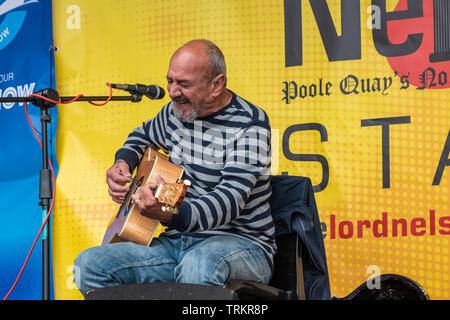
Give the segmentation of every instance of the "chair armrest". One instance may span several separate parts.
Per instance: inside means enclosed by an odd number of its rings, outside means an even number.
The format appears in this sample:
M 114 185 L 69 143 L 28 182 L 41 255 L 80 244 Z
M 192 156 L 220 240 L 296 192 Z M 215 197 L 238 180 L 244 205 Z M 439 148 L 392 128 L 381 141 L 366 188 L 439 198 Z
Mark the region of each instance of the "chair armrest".
M 296 294 L 292 292 L 279 289 L 269 285 L 254 281 L 242 280 L 231 280 L 225 287 L 230 290 L 231 290 L 237 295 L 238 299 L 249 300 L 255 299 L 278 300 L 296 300 L 297 298 Z

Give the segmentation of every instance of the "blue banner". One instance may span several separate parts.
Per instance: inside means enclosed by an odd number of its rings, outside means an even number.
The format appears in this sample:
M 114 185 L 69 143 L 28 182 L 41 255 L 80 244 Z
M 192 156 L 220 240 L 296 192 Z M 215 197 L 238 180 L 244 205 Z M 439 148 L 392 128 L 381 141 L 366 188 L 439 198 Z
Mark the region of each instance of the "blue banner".
M 0 233 L 0 293 L 2 299 L 9 291 L 17 277 L 42 224 L 42 209 L 39 205 L 39 174 L 42 167 L 42 151 L 28 123 L 24 108 L 24 103 L 5 103 L 0 103 L 0 201 L 3 209 L 0 213 L 2 221 L 2 229 Z M 25 97 L 39 90 L 47 88 L 55 88 L 52 19 L 52 0 L 0 0 L 0 97 Z M 27 300 L 42 298 L 42 250 L 41 239 L 39 239 L 20 279 L 8 299 Z M 55 152 L 55 142 L 57 123 L 57 109 L 52 107 L 49 111 L 52 120 L 48 127 L 49 145 L 49 157 L 57 174 L 58 169 Z M 28 103 L 28 110 L 32 124 L 42 141 L 41 133 L 40 108 Z

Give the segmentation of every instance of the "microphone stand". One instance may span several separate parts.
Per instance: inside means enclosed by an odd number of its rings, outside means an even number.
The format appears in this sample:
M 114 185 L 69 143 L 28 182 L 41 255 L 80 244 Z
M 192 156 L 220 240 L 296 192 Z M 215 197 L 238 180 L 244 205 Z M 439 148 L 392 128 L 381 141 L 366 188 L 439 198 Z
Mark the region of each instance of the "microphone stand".
M 44 221 L 48 214 L 52 197 L 52 184 L 51 173 L 48 167 L 48 145 L 47 124 L 51 124 L 51 117 L 49 114 L 49 109 L 55 107 L 55 103 L 43 99 L 39 97 L 32 96 L 30 97 L 10 97 L 0 98 L 0 103 L 24 102 L 31 103 L 40 108 L 41 112 L 40 117 L 42 128 L 42 157 L 43 165 L 40 171 L 39 186 L 39 200 L 38 205 L 42 207 L 42 219 Z M 50 300 L 50 280 L 51 276 L 50 251 L 50 224 L 48 219 L 42 231 L 42 300 Z M 142 95 L 138 93 L 132 92 L 130 96 L 81 96 L 75 101 L 105 101 L 109 99 L 111 101 L 123 101 L 140 102 L 142 99 Z M 55 101 L 67 102 L 76 98 L 75 96 L 69 97 L 59 97 L 58 92 L 51 88 L 47 88 L 36 92 L 36 94 Z

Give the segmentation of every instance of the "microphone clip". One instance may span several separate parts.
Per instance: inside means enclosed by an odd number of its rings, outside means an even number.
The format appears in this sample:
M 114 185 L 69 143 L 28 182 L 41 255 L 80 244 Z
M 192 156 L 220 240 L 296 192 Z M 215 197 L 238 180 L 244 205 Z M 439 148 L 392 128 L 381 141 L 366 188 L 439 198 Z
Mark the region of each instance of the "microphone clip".
M 135 92 L 133 92 L 129 91 L 129 92 L 131 95 L 131 100 L 129 101 L 134 102 L 140 102 L 142 99 L 142 94 Z

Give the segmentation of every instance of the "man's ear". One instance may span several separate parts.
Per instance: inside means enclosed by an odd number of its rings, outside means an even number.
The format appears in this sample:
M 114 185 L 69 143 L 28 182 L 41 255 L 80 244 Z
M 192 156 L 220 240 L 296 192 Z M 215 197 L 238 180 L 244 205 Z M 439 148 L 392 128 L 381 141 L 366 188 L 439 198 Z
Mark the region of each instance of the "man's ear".
M 225 75 L 224 74 L 220 74 L 215 77 L 215 78 L 211 80 L 210 85 L 212 86 L 212 90 L 211 95 L 214 97 L 216 97 L 220 95 L 226 87 L 226 84 L 227 80 Z

